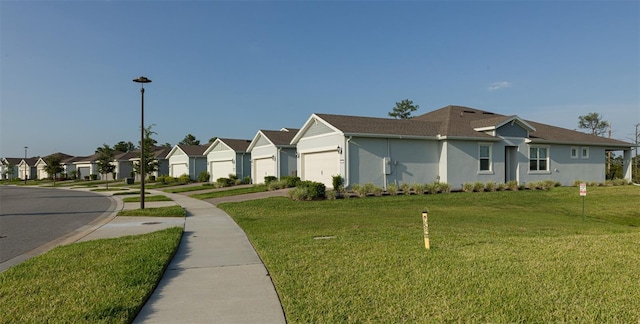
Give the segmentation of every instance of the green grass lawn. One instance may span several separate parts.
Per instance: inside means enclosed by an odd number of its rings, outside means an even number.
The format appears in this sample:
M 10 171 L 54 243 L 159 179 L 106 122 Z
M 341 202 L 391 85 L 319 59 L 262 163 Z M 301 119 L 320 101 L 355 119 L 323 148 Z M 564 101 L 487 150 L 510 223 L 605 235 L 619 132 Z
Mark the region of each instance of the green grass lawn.
M 190 197 L 203 200 L 206 199 L 223 197 L 254 193 L 260 192 L 264 192 L 268 190 L 266 185 L 256 185 L 249 187 L 235 188 L 231 188 L 227 190 L 223 190 L 204 193 L 200 194 L 196 194 L 190 195 Z
M 210 189 L 215 189 L 215 187 L 211 184 L 207 183 L 202 185 L 183 187 L 179 187 L 173 188 L 163 189 L 164 192 L 171 193 L 178 193 L 194 191 Z
M 160 207 L 140 209 L 123 210 L 117 213 L 118 216 L 138 216 L 161 217 L 186 217 L 186 211 L 180 206 L 176 205 L 174 206 Z
M 154 195 L 146 196 L 145 194 L 145 202 L 164 201 L 172 201 L 172 199 L 166 196 L 162 195 Z M 122 199 L 124 203 L 129 202 L 140 202 L 141 200 L 139 196 L 135 196 L 137 197 L 127 197 Z
M 0 274 L 0 322 L 5 323 L 130 323 L 134 318 L 159 281 L 165 268 L 177 249 L 182 233 L 182 228 L 176 227 L 148 234 L 112 239 L 97 240 L 58 247 L 42 255 L 24 262 Z
M 585 203 L 586 218 L 582 219 L 582 201 L 577 188 L 555 188 L 550 191 L 535 191 L 439 194 L 433 195 L 376 197 L 307 202 L 293 201 L 282 197 L 239 203 L 226 203 L 219 206 L 229 213 L 245 231 L 268 268 L 282 301 L 288 321 L 294 323 L 374 322 L 379 323 L 415 322 L 606 322 L 635 323 L 640 320 L 640 207 L 640 187 L 589 187 Z M 424 249 L 421 212 L 428 207 L 431 250 Z

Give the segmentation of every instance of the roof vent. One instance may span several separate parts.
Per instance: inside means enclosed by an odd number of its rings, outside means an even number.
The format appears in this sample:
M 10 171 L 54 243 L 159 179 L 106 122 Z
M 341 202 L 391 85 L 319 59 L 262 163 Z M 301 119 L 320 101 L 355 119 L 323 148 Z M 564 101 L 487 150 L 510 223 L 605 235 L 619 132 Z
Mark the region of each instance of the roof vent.
M 482 114 L 489 115 L 494 115 L 494 113 L 490 112 L 484 112 L 483 110 Z

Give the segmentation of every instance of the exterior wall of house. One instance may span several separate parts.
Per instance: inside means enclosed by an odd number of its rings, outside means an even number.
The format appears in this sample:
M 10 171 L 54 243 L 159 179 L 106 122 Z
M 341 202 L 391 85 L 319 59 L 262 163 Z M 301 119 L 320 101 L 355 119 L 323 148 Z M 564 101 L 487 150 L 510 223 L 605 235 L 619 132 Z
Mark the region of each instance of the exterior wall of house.
M 296 148 L 283 148 L 279 150 L 279 177 L 290 176 L 297 176 L 298 172 L 297 171 L 297 167 Z
M 46 164 L 39 161 L 37 162 L 35 166 L 36 168 L 36 178 L 39 179 L 46 179 L 49 177 L 48 172 L 45 171 Z
M 93 163 L 76 163 L 75 165 L 76 171 L 80 172 L 79 173 L 78 178 L 80 179 L 84 179 L 84 178 L 89 176 L 92 174 L 97 174 L 99 180 L 102 176 L 98 174 L 97 168 L 95 164 Z
M 263 145 L 254 147 L 251 151 L 252 168 L 252 172 L 251 176 L 253 184 L 263 183 L 265 174 L 255 174 L 256 171 L 261 173 L 266 172 L 266 175 L 278 177 L 277 163 L 277 159 L 273 160 L 272 161 L 272 157 L 276 157 L 278 153 L 277 148 L 266 140 L 263 139 L 257 143 L 260 144 L 265 144 Z M 268 170 L 262 170 L 264 169 L 256 166 L 259 162 L 261 167 L 269 163 L 273 163 L 273 167 Z M 264 159 L 268 159 L 265 164 Z
M 169 164 L 169 175 L 172 177 L 179 177 L 184 174 L 189 175 L 190 170 L 189 163 L 189 158 L 185 153 L 178 149 L 168 158 Z
M 344 157 L 348 150 L 348 148 L 345 150 L 347 139 L 341 134 L 332 131 L 327 133 L 326 131 L 331 129 L 322 124 L 318 124 L 311 128 L 315 131 L 311 134 L 307 133 L 296 143 L 298 156 L 296 164 L 297 174 L 302 180 L 311 180 L 315 178 L 309 174 L 308 169 L 304 165 L 308 157 L 315 153 L 332 151 L 335 152 L 338 165 L 337 173 L 341 175 L 345 180 L 345 186 L 349 186 L 349 177 L 345 168 Z M 331 188 L 331 182 L 328 177 L 331 175 L 326 175 L 327 179 L 323 182 L 327 188 Z M 337 152 L 337 147 L 343 148 L 342 157 Z M 319 131 L 325 131 L 325 133 L 319 134 Z
M 467 182 L 503 182 L 505 173 L 504 152 L 505 144 L 500 142 L 484 142 L 453 140 L 447 140 L 442 145 L 441 151 L 442 157 L 440 161 L 441 165 L 440 181 L 448 183 L 453 190 L 462 188 L 463 184 Z M 479 156 L 480 144 L 490 145 L 490 171 L 480 171 Z M 441 166 L 446 163 L 446 168 Z
M 236 174 L 236 163 L 238 163 L 236 153 L 224 145 L 218 143 L 206 156 L 207 171 L 210 173 L 210 182 L 215 182 L 219 178 L 228 178 L 229 173 Z
M 348 150 L 349 184 L 365 184 L 370 182 L 386 189 L 388 184 L 417 183 L 428 183 L 436 181 L 439 171 L 439 160 L 438 143 L 435 141 L 403 139 L 371 138 L 352 138 L 349 142 Z
M 158 165 L 158 169 L 152 174 L 155 175 L 157 177 L 161 175 L 169 175 L 169 163 L 168 159 L 160 158 L 161 159 L 157 159 Z
M 605 174 L 606 160 L 605 149 L 601 147 L 572 145 L 550 144 L 543 144 L 539 145 L 526 145 L 524 152 L 525 163 L 523 165 L 521 175 L 521 183 L 525 183 L 549 180 L 559 182 L 564 186 L 570 186 L 577 180 L 581 180 L 587 182 L 596 182 L 600 183 L 605 181 Z M 549 154 L 549 170 L 545 172 L 537 172 L 529 170 L 529 147 L 547 147 Z M 589 154 L 585 157 L 582 156 L 582 149 L 587 149 Z M 572 157 L 572 148 L 577 150 L 577 156 Z
M 244 152 L 242 153 L 236 153 L 236 157 L 235 159 L 236 163 L 235 172 L 238 179 L 243 179 L 246 177 L 251 177 L 252 175 L 251 161 L 252 155 L 251 153 Z

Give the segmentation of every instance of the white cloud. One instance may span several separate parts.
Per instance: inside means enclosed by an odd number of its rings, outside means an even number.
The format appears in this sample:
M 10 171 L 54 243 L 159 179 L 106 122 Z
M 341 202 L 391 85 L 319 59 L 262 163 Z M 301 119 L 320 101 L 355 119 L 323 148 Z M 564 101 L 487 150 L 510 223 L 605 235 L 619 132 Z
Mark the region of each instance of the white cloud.
M 511 86 L 510 82 L 506 81 L 502 81 L 498 82 L 495 82 L 490 84 L 487 90 L 489 91 L 493 91 L 498 90 L 502 88 L 506 88 Z

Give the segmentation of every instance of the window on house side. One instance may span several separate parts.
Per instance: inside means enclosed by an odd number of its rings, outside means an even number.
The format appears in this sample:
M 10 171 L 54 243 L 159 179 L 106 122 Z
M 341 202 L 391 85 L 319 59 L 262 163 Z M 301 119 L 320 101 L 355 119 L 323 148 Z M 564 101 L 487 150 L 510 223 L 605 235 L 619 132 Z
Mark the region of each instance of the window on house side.
M 481 144 L 479 147 L 479 171 L 484 172 L 491 171 L 491 145 Z
M 548 171 L 548 156 L 546 147 L 530 147 L 529 156 L 530 163 L 529 170 L 532 171 Z
M 574 158 L 575 159 L 579 157 L 578 155 L 579 149 L 576 147 L 571 147 L 571 158 Z
M 585 159 L 589 158 L 589 148 L 587 147 L 583 147 L 581 151 L 581 157 Z

